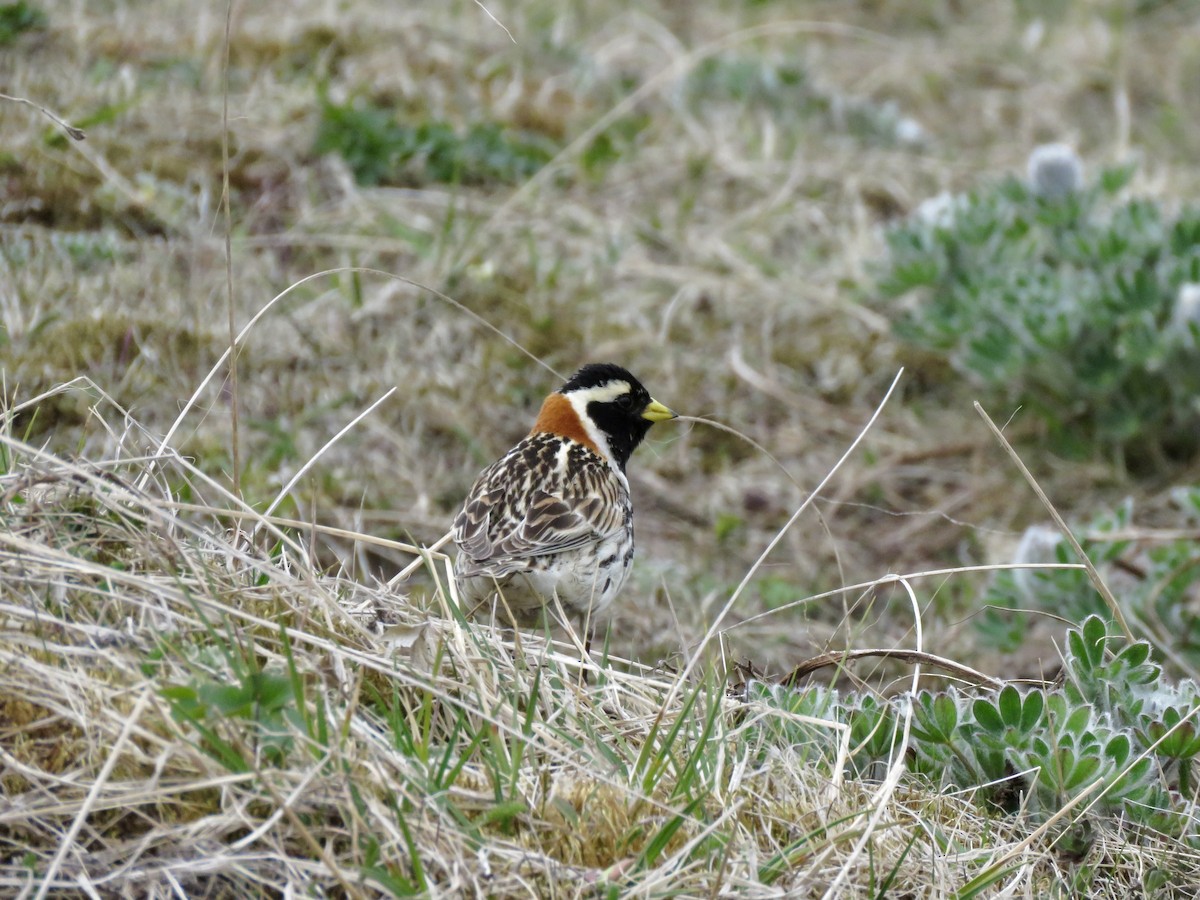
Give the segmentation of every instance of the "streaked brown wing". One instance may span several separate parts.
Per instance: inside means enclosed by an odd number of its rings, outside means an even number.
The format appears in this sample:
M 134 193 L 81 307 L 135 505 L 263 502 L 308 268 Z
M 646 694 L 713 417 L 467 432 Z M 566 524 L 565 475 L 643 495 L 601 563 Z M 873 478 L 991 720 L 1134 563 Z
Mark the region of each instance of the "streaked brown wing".
M 483 473 L 471 497 L 454 522 L 454 540 L 474 565 L 459 568 L 466 574 L 489 574 L 498 576 L 524 568 L 530 558 L 565 552 L 600 540 L 625 527 L 627 504 L 624 487 L 608 466 L 601 461 L 580 468 L 569 481 L 557 470 L 541 474 L 547 488 L 530 490 L 528 478 L 518 477 L 503 460 Z
M 453 525 L 453 540 L 473 560 L 486 560 L 493 555 L 492 528 L 492 518 L 495 512 L 504 508 L 504 492 L 501 486 L 488 486 L 485 481 L 490 469 L 476 483 L 468 501 L 455 519 Z
M 518 528 L 499 542 L 496 548 L 496 555 L 511 558 L 524 558 L 564 552 L 598 541 L 623 527 L 621 507 L 614 497 L 607 501 L 602 492 L 607 485 L 598 484 L 599 491 L 567 496 L 560 496 L 542 491 L 536 491 L 527 513 Z

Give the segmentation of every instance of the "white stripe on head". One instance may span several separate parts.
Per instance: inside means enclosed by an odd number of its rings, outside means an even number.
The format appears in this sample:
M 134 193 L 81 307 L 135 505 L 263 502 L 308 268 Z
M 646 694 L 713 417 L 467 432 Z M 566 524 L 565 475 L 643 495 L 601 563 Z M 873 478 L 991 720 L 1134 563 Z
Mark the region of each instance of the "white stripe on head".
M 564 395 L 571 404 L 589 438 L 593 442 L 610 465 L 621 477 L 624 482 L 625 477 L 616 464 L 606 435 L 592 420 L 587 411 L 588 405 L 593 402 L 612 402 L 622 395 L 630 392 L 633 388 L 627 381 L 618 379 L 590 388 L 570 391 Z
M 585 409 L 587 403 L 594 402 L 604 403 L 613 401 L 623 394 L 631 393 L 632 388 L 628 381 L 621 379 L 615 379 L 600 385 L 571 391 L 565 395 L 574 402 L 575 398 L 582 398 Z

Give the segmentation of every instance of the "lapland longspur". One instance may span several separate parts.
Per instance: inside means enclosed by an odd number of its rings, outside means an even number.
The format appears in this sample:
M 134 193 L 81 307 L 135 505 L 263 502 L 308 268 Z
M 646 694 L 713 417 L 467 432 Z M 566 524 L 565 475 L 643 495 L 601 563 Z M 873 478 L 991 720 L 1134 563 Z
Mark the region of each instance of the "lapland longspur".
M 455 570 L 462 602 L 468 615 L 496 614 L 503 623 L 526 627 L 537 624 L 560 604 L 567 616 L 578 621 L 592 618 L 611 604 L 627 577 L 634 554 L 632 504 L 624 466 L 653 423 L 676 417 L 674 412 L 652 398 L 643 385 L 626 370 L 614 364 L 586 364 L 544 402 L 531 432 L 504 456 L 480 473 L 453 525 L 453 536 L 458 548 Z

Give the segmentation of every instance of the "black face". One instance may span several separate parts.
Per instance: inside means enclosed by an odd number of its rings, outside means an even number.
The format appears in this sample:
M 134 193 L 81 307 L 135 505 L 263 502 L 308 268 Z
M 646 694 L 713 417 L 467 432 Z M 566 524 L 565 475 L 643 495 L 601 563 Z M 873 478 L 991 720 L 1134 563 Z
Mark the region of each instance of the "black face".
M 636 447 L 643 439 L 653 423 L 641 416 L 653 398 L 639 381 L 626 370 L 614 364 L 590 364 L 584 366 L 569 379 L 560 392 L 566 394 L 605 386 L 613 382 L 626 382 L 631 389 L 609 401 L 593 401 L 588 404 L 586 412 L 599 429 L 605 433 L 614 459 L 622 470 Z

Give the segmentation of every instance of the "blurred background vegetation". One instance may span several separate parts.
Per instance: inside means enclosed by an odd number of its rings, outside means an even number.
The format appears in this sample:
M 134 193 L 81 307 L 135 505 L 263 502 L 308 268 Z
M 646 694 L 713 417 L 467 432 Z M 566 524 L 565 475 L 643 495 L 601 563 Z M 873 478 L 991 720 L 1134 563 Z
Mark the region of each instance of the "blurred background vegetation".
M 588 359 L 621 362 L 672 408 L 739 428 L 778 460 L 725 432 L 693 423 L 658 428 L 630 466 L 638 520 L 639 560 L 613 625 L 613 645 L 648 662 L 694 642 L 765 546 L 857 434 L 902 364 L 902 391 L 817 504 L 773 553 L 730 621 L 795 604 L 728 632 L 730 652 L 776 673 L 822 647 L 905 643 L 912 614 L 885 593 L 803 604 L 811 594 L 895 572 L 1026 559 L 1047 516 L 972 409 L 977 398 L 1006 429 L 1029 468 L 1116 578 L 1138 634 L 1179 642 L 1169 666 L 1195 675 L 1198 404 L 1197 316 L 1200 222 L 1191 201 L 1200 178 L 1200 31 L 1192 4 L 1128 0 L 1007 4 L 864 2 L 578 2 L 394 4 L 302 2 L 234 5 L 228 78 L 233 315 L 238 329 L 286 287 L 306 278 L 252 328 L 239 355 L 237 393 L 221 371 L 172 440 L 206 472 L 233 483 L 231 404 L 240 410 L 240 490 L 259 509 L 350 419 L 394 385 L 400 390 L 328 451 L 295 488 L 284 513 L 382 536 L 430 543 L 441 536 L 476 472 L 522 434 L 556 377 L 432 291 L 445 293 L 564 375 Z M 15 436 L 88 459 L 155 445 L 229 343 L 222 198 L 223 5 L 27 2 L 0 4 L 0 85 L 88 132 L 80 143 L 31 106 L 0 101 L 0 365 Z M 1023 580 L 968 577 L 924 584 L 926 644 L 987 671 L 1041 675 L 1057 668 L 1055 616 L 1103 612 L 1074 572 Z M 330 537 L 317 552 L 363 579 L 391 576 L 407 560 Z M 1048 142 L 1072 148 L 1079 171 L 1049 189 L 1029 169 L 1030 153 Z M 97 404 L 127 409 L 132 437 L 115 434 L 89 411 Z

